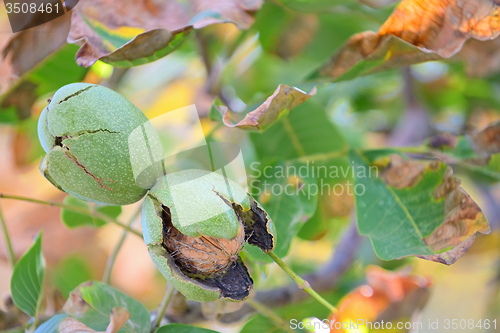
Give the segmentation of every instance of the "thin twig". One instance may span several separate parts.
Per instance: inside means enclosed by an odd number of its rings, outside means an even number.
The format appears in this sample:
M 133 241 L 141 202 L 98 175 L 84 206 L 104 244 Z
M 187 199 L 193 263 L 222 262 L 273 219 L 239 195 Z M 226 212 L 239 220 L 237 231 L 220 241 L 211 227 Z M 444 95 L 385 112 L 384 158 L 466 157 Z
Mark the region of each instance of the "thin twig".
M 253 308 L 259 313 L 264 316 L 271 320 L 276 326 L 290 332 L 294 332 L 293 331 L 286 321 L 270 308 L 263 304 L 255 300 L 251 299 L 250 300 L 246 300 L 246 304 L 250 305 Z
M 200 31 L 195 31 L 195 40 L 197 41 L 199 48 L 200 54 L 201 56 L 207 72 L 207 77 L 209 76 L 212 70 L 212 64 L 208 51 L 208 46 L 205 39 L 201 36 Z
M 176 290 L 175 289 L 172 284 L 168 283 L 166 287 L 165 293 L 157 311 L 157 316 L 153 327 L 151 331 L 152 332 L 154 332 L 156 328 L 158 328 L 165 313 L 173 297 Z
M 308 282 L 296 274 L 284 261 L 271 251 L 267 253 L 283 270 L 289 274 L 296 283 L 300 289 L 310 294 L 314 298 L 328 309 L 333 313 L 337 313 L 338 311 L 337 309 L 317 293 L 311 286 Z
M 349 149 L 342 149 L 344 150 L 333 152 L 327 153 L 323 153 L 311 155 L 307 155 L 303 156 L 290 160 L 290 162 L 294 161 L 305 162 L 313 162 L 326 161 L 347 156 L 349 152 Z
M 405 146 L 419 144 L 425 139 L 432 135 L 434 131 L 430 118 L 427 112 L 418 101 L 418 99 L 415 95 L 414 79 L 409 66 L 402 69 L 404 81 L 404 95 L 406 103 L 406 110 L 399 120 L 397 125 L 393 128 L 391 134 L 388 136 L 386 144 L 389 146 Z
M 128 234 L 128 230 L 124 229 L 119 239 L 108 258 L 104 271 L 102 279 L 102 282 L 109 284 L 110 282 L 112 270 L 118 254 Z M 142 206 L 139 207 L 129 220 L 126 225 L 131 228 L 134 222 L 141 212 Z
M 1 207 L 0 205 L 0 222 L 2 229 L 2 230 L 4 237 L 7 255 L 8 260 L 12 268 L 15 264 L 15 256 L 12 244 L 10 237 L 5 220 L 4 219 Z
M 35 203 L 45 205 L 63 208 L 79 213 L 96 217 L 105 221 L 106 222 L 115 224 L 136 235 L 137 236 L 142 238 L 142 233 L 138 231 L 133 229 L 119 221 L 105 214 L 101 213 L 97 211 L 93 212 L 90 210 L 85 208 L 69 205 L 59 202 L 51 202 L 32 198 L 22 197 L 23 196 L 8 195 L 0 193 L 0 198 L 17 200 Z

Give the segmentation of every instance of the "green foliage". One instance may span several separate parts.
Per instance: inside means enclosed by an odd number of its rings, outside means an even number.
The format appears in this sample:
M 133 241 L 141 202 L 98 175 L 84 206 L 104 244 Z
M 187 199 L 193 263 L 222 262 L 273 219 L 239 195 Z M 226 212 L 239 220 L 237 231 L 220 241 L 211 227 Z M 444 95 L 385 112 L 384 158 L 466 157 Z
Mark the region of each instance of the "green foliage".
M 41 247 L 42 245 L 42 233 L 40 232 L 32 245 L 28 250 L 19 260 L 16 264 L 11 279 L 11 284 L 10 288 L 14 302 L 18 308 L 30 316 L 34 317 L 37 313 L 37 309 L 41 300 L 43 283 L 45 272 L 45 264 L 42 255 Z
M 47 154 L 40 167 L 43 175 L 58 188 L 74 196 L 66 196 L 63 204 L 89 210 L 89 214 L 61 209 L 61 221 L 68 228 L 105 226 L 106 222 L 94 216 L 94 211 L 115 219 L 121 214 L 121 206 L 144 199 L 142 214 L 143 237 L 152 260 L 170 284 L 188 299 L 204 302 L 204 312 L 222 299 L 245 300 L 253 292 L 281 286 L 287 282 L 268 265 L 274 259 L 307 292 L 308 285 L 279 260 L 285 257 L 297 274 L 322 272 L 311 253 L 290 250 L 294 241 L 305 249 L 321 246 L 335 248 L 347 224 L 355 213 L 359 232 L 371 241 L 350 252 L 342 265 L 352 265 L 355 250 L 361 253 L 353 266 L 357 274 L 373 263 L 394 270 L 412 262 L 410 255 L 451 265 L 470 248 L 477 232 L 490 232 L 483 212 L 451 173 L 463 176 L 472 193 L 489 191 L 488 186 L 500 182 L 500 157 L 497 133 L 489 136 L 481 150 L 470 138 L 470 128 L 498 119 L 500 75 L 490 76 L 499 69 L 495 41 L 480 42 L 474 47 L 450 60 L 420 44 L 415 45 L 392 34 L 380 35 L 376 32 L 396 5 L 394 1 L 352 0 L 305 0 L 251 1 L 207 1 L 195 8 L 187 1 L 177 1 L 178 8 L 161 1 L 139 1 L 123 3 L 113 0 L 78 5 L 72 13 L 70 40 L 86 40 L 81 48 L 66 43 L 67 31 L 61 30 L 63 44 L 8 84 L 1 80 L 0 123 L 15 124 L 18 135 L 33 143 L 35 114 L 51 92 L 58 90 L 39 118 L 39 141 Z M 208 142 L 230 142 L 241 147 L 248 177 L 253 176 L 250 193 L 213 173 L 207 182 L 199 177 L 186 181 L 183 173 L 167 172 L 165 179 L 175 179 L 166 187 L 140 186 L 133 168 L 150 159 L 160 139 L 145 144 L 147 116 L 195 103 Z M 230 238 L 239 235 L 240 223 L 262 219 L 267 236 L 274 234 L 272 253 L 251 244 L 252 231 L 247 232 L 241 258 L 254 281 L 243 298 L 227 298 L 212 275 L 194 274 L 179 263 L 179 252 L 165 249 L 165 215 L 184 236 Z M 150 332 L 150 313 L 138 302 L 103 283 L 91 282 L 93 271 L 84 260 L 71 254 L 46 274 L 68 301 L 64 313 L 56 315 L 38 327 L 37 332 L 58 332 L 61 321 L 75 318 L 95 331 L 107 330 L 113 308 L 123 307 L 132 315 L 120 332 Z M 28 315 L 36 318 L 41 299 L 44 269 L 40 236 L 15 266 L 10 288 L 16 305 Z M 349 276 L 348 286 L 331 286 L 335 291 L 272 311 L 284 319 L 328 318 L 332 304 L 360 284 L 360 276 Z M 196 144 L 201 139 L 183 136 L 199 123 L 179 118 L 172 123 L 162 123 L 164 149 L 175 151 L 177 142 Z M 241 332 L 286 332 L 286 327 L 262 311 L 245 322 Z M 389 147 L 416 143 L 427 131 L 455 133 L 456 145 L 405 147 Z M 434 28 L 418 33 L 419 40 L 432 33 L 440 34 L 439 44 L 463 45 L 457 36 L 473 36 L 472 32 L 442 34 Z M 40 157 L 39 145 L 21 143 L 12 150 L 29 162 Z M 112 77 L 84 69 L 100 60 L 116 67 L 136 67 L 125 70 L 114 69 Z M 182 324 L 170 324 L 156 329 L 156 333 L 214 331 Z M 204 164 L 188 154 L 179 154 L 172 169 Z M 347 182 L 356 182 L 345 197 L 322 192 L 340 184 L 348 192 Z M 130 144 L 130 132 L 140 127 L 139 140 Z M 407 28 L 404 11 L 398 13 L 402 31 Z M 171 167 L 157 164 L 150 180 L 157 181 L 160 167 Z M 318 94 L 294 95 L 295 87 Z M 279 98 L 271 93 L 286 86 Z M 443 13 L 455 13 L 454 8 L 443 8 Z M 98 86 L 85 83 L 67 84 L 81 81 L 103 84 Z M 457 28 L 443 25 L 445 33 Z M 231 278 L 229 288 L 240 286 Z M 318 167 L 324 167 L 327 173 L 317 174 Z M 196 260 L 203 251 L 194 248 Z M 230 264 L 240 263 L 233 254 Z M 433 23 L 441 13 L 430 16 Z M 209 153 L 213 165 L 215 150 Z M 236 214 L 238 205 L 245 214 Z M 137 102 L 142 111 L 127 100 Z M 295 296 L 287 289 L 289 300 Z
M 433 164 L 427 163 L 399 162 L 393 159 L 388 163 L 392 169 L 387 168 L 382 176 L 382 169 L 352 150 L 349 157 L 356 177 L 356 185 L 354 189 L 356 200 L 356 214 L 360 234 L 370 237 L 375 251 L 382 260 L 390 260 L 412 255 L 423 256 L 433 260 L 451 264 L 457 259 L 454 254 L 456 250 L 461 251 L 460 243 L 478 231 L 489 234 L 489 228 L 480 209 L 460 187 L 460 183 L 450 175 L 450 168 L 445 164 L 440 162 Z M 440 260 L 432 256 L 450 250 L 450 253 L 439 256 Z M 463 227 L 454 227 L 454 224 L 467 226 L 470 230 Z M 446 224 L 445 228 L 438 230 L 438 228 Z M 479 226 L 477 230 L 474 226 Z
M 63 202 L 68 205 L 82 208 L 89 209 L 89 214 L 84 214 L 75 212 L 65 208 L 61 209 L 61 221 L 69 228 L 75 228 L 85 226 L 96 227 L 100 227 L 106 224 L 106 222 L 93 216 L 90 212 L 90 207 L 88 203 L 77 198 L 70 196 L 66 196 Z M 104 214 L 112 218 L 116 218 L 120 215 L 122 210 L 120 206 L 110 206 L 96 205 L 95 210 L 100 213 Z
M 350 158 L 353 165 L 357 170 L 355 174 L 361 174 L 356 180 L 356 184 L 364 185 L 366 192 L 356 197 L 356 212 L 360 234 L 369 236 L 372 241 L 375 251 L 381 259 L 389 260 L 411 255 L 428 255 L 433 253 L 424 242 L 424 238 L 430 235 L 442 222 L 444 218 L 444 202 L 434 199 L 433 193 L 442 180 L 444 173 L 444 168 L 426 174 L 416 187 L 401 189 L 397 189 L 388 185 L 375 174 L 370 175 L 369 165 L 357 153 L 351 153 Z M 378 173 L 377 167 L 374 172 Z
M 270 332 L 283 333 L 287 331 L 279 327 L 275 324 L 269 319 L 262 315 L 256 315 L 245 323 L 245 324 L 240 331 L 240 333 L 264 332 Z M 302 330 L 298 330 L 299 332 Z
M 87 326 L 97 331 L 105 331 L 110 322 L 111 310 L 116 307 L 123 307 L 129 312 L 131 317 L 120 330 L 119 332 L 131 332 L 144 333 L 149 332 L 151 323 L 149 313 L 141 303 L 109 286 L 99 282 L 94 281 L 83 283 L 73 291 L 76 297 L 76 303 L 72 303 L 71 298 L 65 308 L 66 313 L 74 317 Z M 82 299 L 87 305 L 83 310 L 79 303 Z
M 11 122 L 15 119 L 13 113 L 14 109 L 22 118 L 26 118 L 30 111 L 27 107 L 31 108 L 31 105 L 23 106 L 25 104 L 13 105 L 6 109 L 4 107 L 4 103 L 10 99 L 17 101 L 24 98 L 26 93 L 21 87 L 29 87 L 33 92 L 33 102 L 38 98 L 56 90 L 62 86 L 70 83 L 81 81 L 87 72 L 87 69 L 79 66 L 75 63 L 74 59 L 78 46 L 67 44 L 45 58 L 33 68 L 22 75 L 22 77 L 7 91 L 0 96 L 0 122 L 7 121 Z
M 92 277 L 92 270 L 91 268 L 85 259 L 77 255 L 65 257 L 52 273 L 50 277 L 54 285 L 56 286 L 63 296 L 67 298 L 72 290 L 82 283 L 91 279 Z

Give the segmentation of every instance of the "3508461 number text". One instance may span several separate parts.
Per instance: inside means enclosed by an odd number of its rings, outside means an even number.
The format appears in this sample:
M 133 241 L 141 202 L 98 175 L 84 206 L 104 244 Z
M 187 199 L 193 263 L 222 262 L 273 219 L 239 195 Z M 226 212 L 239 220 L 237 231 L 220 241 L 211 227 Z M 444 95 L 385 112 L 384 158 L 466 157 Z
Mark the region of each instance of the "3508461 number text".
M 20 3 L 9 3 L 7 2 L 5 3 L 7 14 L 15 13 L 13 14 L 24 13 L 47 13 L 49 14 L 53 12 L 59 13 L 60 8 L 58 3 L 51 3 L 53 2 L 45 3 L 26 3 L 28 2 Z

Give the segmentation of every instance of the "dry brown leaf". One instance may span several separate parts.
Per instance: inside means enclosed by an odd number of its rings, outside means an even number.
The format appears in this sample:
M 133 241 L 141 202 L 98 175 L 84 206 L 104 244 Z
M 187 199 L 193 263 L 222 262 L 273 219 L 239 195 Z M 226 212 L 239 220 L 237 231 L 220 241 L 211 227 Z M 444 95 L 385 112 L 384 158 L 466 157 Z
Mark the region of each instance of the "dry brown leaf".
M 367 284 L 359 287 L 342 298 L 339 303 L 338 307 L 338 313 L 331 316 L 329 324 L 331 328 L 330 332 L 334 333 L 346 332 L 339 324 L 335 325 L 336 322 L 357 322 L 357 319 L 372 322 L 379 322 L 381 318 L 395 320 L 410 317 L 414 311 L 422 309 L 426 303 L 430 294 L 429 289 L 432 283 L 429 279 L 421 276 L 411 275 L 406 271 L 396 272 L 387 271 L 377 266 L 369 266 L 366 272 L 367 280 Z M 398 309 L 401 311 L 394 311 Z
M 429 139 L 428 144 L 430 147 L 435 149 L 431 153 L 436 157 L 450 164 L 463 164 L 472 167 L 486 167 L 494 155 L 500 153 L 500 122 L 495 122 L 480 130 L 476 130 L 471 132 L 464 137 L 454 135 L 447 133 Z M 454 150 L 457 146 L 459 140 L 467 140 L 475 154 L 476 155 L 466 155 L 460 158 L 460 151 L 458 154 L 453 154 Z
M 2 59 L 0 65 L 0 72 L 4 72 L 8 73 L 8 77 L 3 77 L 1 87 L 0 95 L 6 93 L 21 76 L 33 69 L 36 65 L 66 44 L 66 37 L 69 31 L 70 25 L 70 15 L 64 15 L 56 19 L 40 26 L 25 30 L 13 35 L 6 44 L 2 51 Z M 8 108 L 12 106 L 17 107 L 19 119 L 25 119 L 29 117 L 31 113 L 31 108 L 37 97 L 34 92 L 37 86 L 31 82 L 23 82 L 2 98 L 0 108 Z
M 130 317 L 130 313 L 124 308 L 120 307 L 115 307 L 117 308 L 112 308 L 111 312 L 110 323 L 107 328 L 105 333 L 115 333 L 119 331 Z M 60 322 L 58 326 L 58 333 L 83 333 L 87 332 L 92 333 L 97 333 L 98 331 L 93 330 L 76 319 L 72 317 L 67 317 Z
M 306 93 L 297 88 L 280 84 L 273 94 L 261 105 L 254 110 L 246 114 L 244 118 L 235 124 L 231 123 L 231 119 L 234 114 L 225 106 L 221 106 L 220 109 L 223 113 L 223 121 L 226 126 L 231 127 L 237 127 L 241 129 L 252 130 L 258 130 L 262 131 L 269 127 L 281 117 L 287 114 L 291 109 L 304 102 L 312 96 L 316 94 L 316 88 L 313 88 L 310 93 Z
M 72 317 L 67 317 L 60 322 L 58 326 L 58 332 L 61 333 L 83 333 L 87 332 L 89 333 L 93 333 L 98 332 L 94 330 L 85 325 L 76 319 Z
M 54 20 L 40 26 L 29 29 L 13 35 L 2 51 L 2 55 L 3 59 L 8 58 L 10 65 L 13 69 L 14 78 L 19 77 L 37 65 L 40 61 L 54 52 L 66 43 L 66 38 L 70 28 L 70 15 L 64 15 Z
M 388 185 L 401 189 L 407 187 L 412 187 L 421 180 L 422 177 L 427 167 L 427 163 L 423 162 L 405 159 L 398 155 L 392 155 L 390 158 L 389 166 L 380 174 L 384 180 Z M 433 170 L 436 167 L 432 165 L 430 166 Z
M 458 53 L 467 39 L 471 38 L 484 41 L 496 38 L 500 33 L 500 5 L 494 0 L 403 0 L 377 33 L 365 32 L 353 36 L 347 43 L 331 60 L 327 65 L 320 69 L 318 75 L 338 78 L 345 74 L 363 60 L 370 63 L 360 65 L 354 76 L 361 75 L 383 70 L 441 58 L 448 58 Z
M 500 32 L 500 6 L 496 0 L 403 0 L 392 15 L 379 30 L 379 35 L 393 35 L 419 47 L 434 51 L 444 58 L 449 58 L 459 51 L 467 39 L 472 38 L 480 40 L 486 40 L 496 38 Z
M 157 54 L 177 47 L 183 37 L 189 33 L 192 28 L 198 29 L 211 24 L 229 22 L 236 24 L 241 29 L 247 29 L 253 22 L 253 14 L 262 4 L 262 0 L 232 0 L 192 1 L 188 7 L 183 1 L 171 0 L 161 2 L 149 0 L 122 2 L 114 0 L 87 0 L 82 2 L 73 10 L 71 30 L 68 37 L 68 42 L 79 44 L 81 48 L 78 52 L 76 58 L 78 64 L 87 67 L 95 63 L 98 59 L 125 67 L 127 62 L 136 65 L 157 59 L 162 56 Z
M 474 132 L 470 136 L 472 146 L 478 155 L 485 157 L 488 157 L 496 153 L 500 153 L 500 122 L 496 122 L 479 131 Z
M 112 308 L 111 312 L 110 323 L 106 330 L 106 333 L 116 333 L 120 328 L 124 326 L 128 319 L 130 319 L 130 314 L 125 308 L 121 307 L 114 307 L 116 308 Z
M 471 77 L 485 77 L 497 73 L 500 69 L 500 38 L 489 41 L 481 41 L 473 39 L 469 39 L 464 45 L 461 51 L 456 56 L 457 60 L 462 60 L 465 64 L 467 75 Z
M 198 29 L 211 24 L 219 23 L 232 22 L 240 29 L 248 29 L 253 24 L 254 20 L 253 15 L 261 7 L 264 2 L 263 0 L 194 0 L 192 3 L 192 11 L 197 14 L 204 12 L 209 12 L 213 14 L 217 13 L 219 15 L 211 15 L 200 19 L 193 23 L 194 28 Z
M 429 236 L 423 239 L 425 243 L 433 251 L 437 252 L 444 251 L 444 252 L 432 255 L 417 256 L 424 259 L 440 262 L 449 265 L 453 263 L 464 254 L 472 244 L 478 232 L 485 234 L 490 233 L 490 227 L 481 209 L 461 187 L 461 181 L 452 176 L 453 172 L 451 168 L 447 167 L 444 174 L 442 182 L 434 192 L 434 198 L 439 201 L 444 199 L 444 219 L 441 225 Z M 437 160 L 428 162 L 405 159 L 398 155 L 392 155 L 388 168 L 380 174 L 387 184 L 399 189 L 412 187 L 419 183 L 426 172 L 441 169 L 443 162 Z
M 282 29 L 281 33 L 275 35 L 273 41 L 267 46 L 268 50 L 274 53 L 284 59 L 288 59 L 301 53 L 309 43 L 310 44 L 320 25 L 319 19 L 317 15 L 304 13 L 297 13 Z

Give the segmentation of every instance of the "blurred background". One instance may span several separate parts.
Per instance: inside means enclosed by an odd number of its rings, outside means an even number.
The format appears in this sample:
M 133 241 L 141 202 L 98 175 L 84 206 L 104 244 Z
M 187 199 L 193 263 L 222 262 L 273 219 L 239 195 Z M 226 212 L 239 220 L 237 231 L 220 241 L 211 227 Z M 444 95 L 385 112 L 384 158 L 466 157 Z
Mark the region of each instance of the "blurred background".
M 196 104 L 205 136 L 240 144 L 247 163 L 264 160 L 259 154 L 261 147 L 244 132 L 220 126 L 213 118 L 212 105 L 217 94 L 234 111 L 252 110 L 270 96 L 279 84 L 288 84 L 308 91 L 318 83 L 303 80 L 325 62 L 354 34 L 368 30 L 377 31 L 398 4 L 390 1 L 298 1 L 265 1 L 255 15 L 255 21 L 248 30 L 240 30 L 232 23 L 213 24 L 196 31 L 174 52 L 154 62 L 131 68 L 118 68 L 99 61 L 88 68 L 78 66 L 74 60 L 78 46 L 69 43 L 51 55 L 53 60 L 40 62 L 36 71 L 27 71 L 20 77 L 13 76 L 7 53 L 0 66 L 0 95 L 24 84 L 26 88 L 8 108 L 3 96 L 0 101 L 0 193 L 30 197 L 50 201 L 62 201 L 65 195 L 42 177 L 37 167 L 45 154 L 38 140 L 36 126 L 40 114 L 53 92 L 66 83 L 80 81 L 108 86 L 128 98 L 151 119 L 169 111 Z M 341 82 L 318 84 L 318 94 L 295 110 L 304 115 L 319 105 L 345 142 L 352 147 L 376 148 L 419 144 L 429 137 L 446 132 L 456 135 L 483 128 L 500 119 L 500 65 L 497 40 L 483 42 L 474 41 L 455 57 L 390 70 Z M 500 326 L 500 186 L 493 182 L 471 177 L 470 173 L 454 170 L 464 188 L 485 212 L 492 229 L 491 235 L 480 235 L 465 256 L 452 266 L 412 258 L 383 262 L 375 256 L 369 238 L 354 236 L 356 248 L 345 255 L 353 255 L 335 283 L 325 294 L 334 304 L 358 287 L 367 284 L 367 267 L 374 265 L 390 271 L 401 269 L 426 278 L 428 303 L 418 312 L 424 325 L 422 332 L 435 332 L 426 324 L 447 319 L 497 319 Z M 43 228 L 43 254 L 47 263 L 45 303 L 48 315 L 60 310 L 71 290 L 85 280 L 101 280 L 108 258 L 123 232 L 114 225 L 69 229 L 60 221 L 60 209 L 21 201 L 0 199 L 1 209 L 11 235 L 16 257 L 21 256 L 31 244 L 35 235 Z M 286 260 L 300 275 L 314 273 L 347 245 L 342 240 L 351 232 L 353 197 L 344 195 L 322 198 L 315 215 L 306 222 L 293 242 Z M 116 259 L 111 278 L 111 285 L 143 303 L 150 310 L 156 310 L 164 292 L 165 280 L 155 268 L 141 239 L 128 235 Z M 328 312 L 309 298 L 296 304 L 278 306 L 274 309 L 286 319 L 328 318 Z M 179 117 L 164 124 L 156 124 L 165 143 L 174 139 L 199 140 L 205 139 L 188 135 L 196 124 L 196 119 Z M 225 323 L 203 323 L 205 327 L 226 332 L 243 331 L 273 331 L 259 315 Z M 275 265 L 268 264 L 259 269 L 258 291 L 267 291 L 293 282 Z M 7 298 L 11 274 L 2 237 L 0 241 L 0 295 Z M 12 37 L 4 7 L 0 5 L 0 43 L 3 49 Z M 124 222 L 131 218 L 141 203 L 122 207 L 119 219 Z M 474 327 L 455 332 L 487 332 L 486 328 Z M 384 281 L 389 294 L 397 283 Z M 39 87 L 34 90 L 28 87 L 34 81 Z M 137 218 L 133 227 L 141 228 Z M 245 325 L 250 318 L 254 326 Z M 414 315 L 414 308 L 406 316 Z

